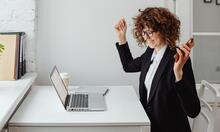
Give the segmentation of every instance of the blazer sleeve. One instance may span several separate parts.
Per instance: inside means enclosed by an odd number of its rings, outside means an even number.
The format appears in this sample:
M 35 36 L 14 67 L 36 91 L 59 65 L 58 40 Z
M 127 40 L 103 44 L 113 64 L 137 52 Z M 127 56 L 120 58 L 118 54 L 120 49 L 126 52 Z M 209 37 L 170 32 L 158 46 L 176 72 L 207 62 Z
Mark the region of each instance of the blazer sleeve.
M 186 113 L 189 117 L 194 118 L 200 113 L 200 108 L 201 110 L 200 102 L 197 93 L 196 88 L 195 81 L 191 64 L 191 62 L 190 57 L 185 64 L 183 68 L 183 78 L 179 81 L 175 83 L 175 88 L 178 94 L 181 101 L 183 107 Z
M 120 46 L 117 42 L 116 45 L 116 46 L 119 53 L 120 58 L 123 68 L 125 72 L 137 72 L 141 71 L 142 60 L 144 55 L 144 54 L 141 56 L 134 59 L 133 58 L 129 48 L 128 43 L 121 45 Z

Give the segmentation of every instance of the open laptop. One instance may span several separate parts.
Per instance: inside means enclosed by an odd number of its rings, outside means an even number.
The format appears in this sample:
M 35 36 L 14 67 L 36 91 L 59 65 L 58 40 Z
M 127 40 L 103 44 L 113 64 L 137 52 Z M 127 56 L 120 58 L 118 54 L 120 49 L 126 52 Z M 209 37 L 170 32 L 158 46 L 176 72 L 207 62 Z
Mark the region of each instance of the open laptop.
M 54 67 L 50 74 L 50 79 L 62 103 L 67 111 L 102 111 L 106 110 L 105 98 L 104 97 L 101 93 L 84 93 L 86 92 L 80 93 L 73 93 L 69 94 L 67 89 L 62 79 L 56 66 L 54 66 Z

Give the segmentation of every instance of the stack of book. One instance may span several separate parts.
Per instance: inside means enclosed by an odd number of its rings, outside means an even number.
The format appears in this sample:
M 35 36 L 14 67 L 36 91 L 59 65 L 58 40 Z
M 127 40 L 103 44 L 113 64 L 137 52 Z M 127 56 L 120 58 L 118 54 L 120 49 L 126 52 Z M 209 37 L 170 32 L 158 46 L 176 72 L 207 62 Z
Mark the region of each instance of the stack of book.
M 21 78 L 26 72 L 25 52 L 25 33 L 23 32 L 3 32 L 5 33 L 0 33 L 0 74 L 0 80 L 16 80 Z

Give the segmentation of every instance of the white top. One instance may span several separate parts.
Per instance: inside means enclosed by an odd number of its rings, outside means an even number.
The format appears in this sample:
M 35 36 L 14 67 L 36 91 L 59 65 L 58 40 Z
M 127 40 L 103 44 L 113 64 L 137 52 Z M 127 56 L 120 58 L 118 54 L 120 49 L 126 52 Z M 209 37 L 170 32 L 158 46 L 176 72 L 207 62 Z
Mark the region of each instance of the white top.
M 64 108 L 55 90 L 52 86 L 34 86 L 27 97 L 9 122 L 9 126 L 69 126 L 115 126 L 132 125 L 147 126 L 151 124 L 139 100 L 133 87 L 131 86 L 109 86 L 109 91 L 105 98 L 106 98 L 107 110 L 99 112 L 67 112 Z
M 150 92 L 153 79 L 158 67 L 161 60 L 164 54 L 167 47 L 167 45 L 164 45 L 158 52 L 157 54 L 155 50 L 154 50 L 151 58 L 152 64 L 150 64 L 150 66 L 145 78 L 145 86 L 147 90 L 147 100 L 149 97 Z
M 17 106 L 20 102 L 26 93 L 30 88 L 37 75 L 36 73 L 26 73 L 21 79 L 14 81 L 0 81 L 0 132 L 4 126 L 7 122 L 15 110 Z

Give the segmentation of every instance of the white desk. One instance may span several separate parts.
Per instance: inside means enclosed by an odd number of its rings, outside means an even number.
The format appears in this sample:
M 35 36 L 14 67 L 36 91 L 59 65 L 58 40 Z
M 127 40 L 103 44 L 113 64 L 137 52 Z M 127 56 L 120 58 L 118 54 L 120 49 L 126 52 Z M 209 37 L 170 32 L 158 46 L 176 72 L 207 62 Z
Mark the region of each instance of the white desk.
M 54 88 L 51 86 L 36 86 L 32 88 L 29 94 L 15 114 L 12 118 L 9 123 L 9 132 L 58 132 L 62 131 L 71 132 L 69 131 L 84 132 L 88 131 L 91 132 L 150 132 L 150 122 L 132 86 L 109 86 L 110 90 L 106 96 L 107 111 L 99 112 L 66 112 L 57 95 Z
M 22 99 L 29 89 L 35 79 L 37 75 L 36 73 L 29 73 L 25 75 L 20 79 L 15 81 L 0 81 L 0 132 L 6 124 L 9 119 Z

